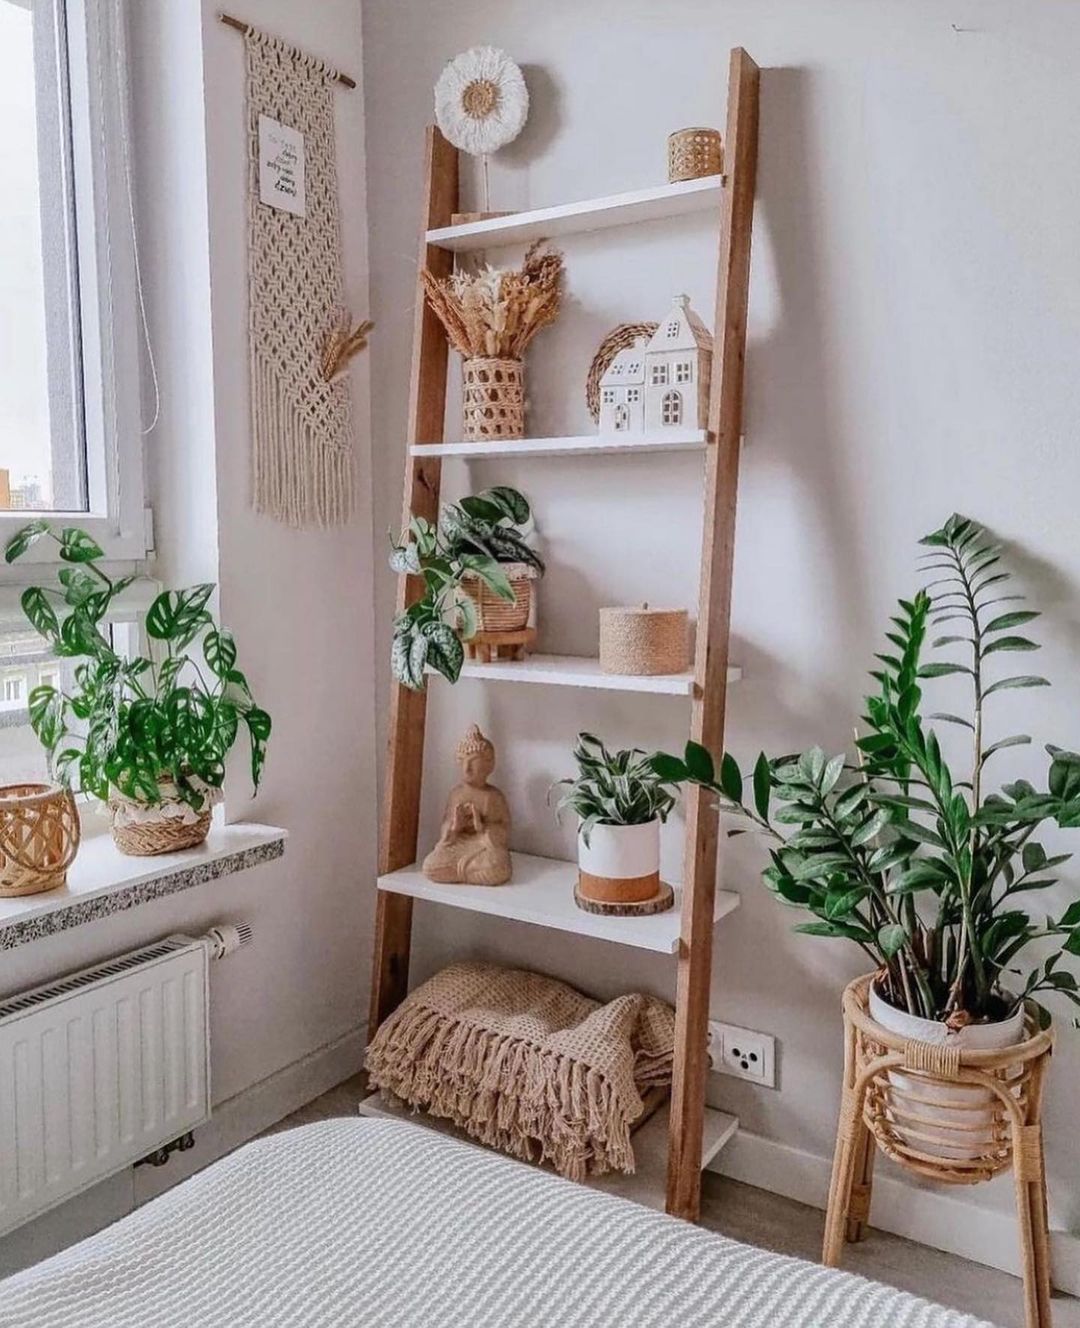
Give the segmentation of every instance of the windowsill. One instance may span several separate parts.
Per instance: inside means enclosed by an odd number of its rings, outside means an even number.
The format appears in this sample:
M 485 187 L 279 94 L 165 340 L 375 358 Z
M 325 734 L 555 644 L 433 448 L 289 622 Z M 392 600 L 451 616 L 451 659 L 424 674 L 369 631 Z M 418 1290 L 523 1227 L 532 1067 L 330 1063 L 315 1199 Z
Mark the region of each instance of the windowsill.
M 251 823 L 213 826 L 205 844 L 196 848 L 154 857 L 133 857 L 120 854 L 107 832 L 84 837 L 64 888 L 36 895 L 0 899 L 0 951 L 4 951 L 186 889 L 274 860 L 283 855 L 287 830 Z

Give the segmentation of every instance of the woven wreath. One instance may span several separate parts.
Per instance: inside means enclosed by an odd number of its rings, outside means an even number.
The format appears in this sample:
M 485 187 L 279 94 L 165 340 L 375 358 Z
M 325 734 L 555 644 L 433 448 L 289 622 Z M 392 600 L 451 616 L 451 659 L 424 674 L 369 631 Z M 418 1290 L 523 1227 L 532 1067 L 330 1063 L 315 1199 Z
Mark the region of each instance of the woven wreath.
M 618 325 L 604 337 L 593 358 L 587 375 L 585 391 L 587 408 L 595 423 L 600 421 L 600 383 L 616 355 L 622 350 L 632 346 L 641 339 L 651 339 L 659 327 L 654 321 Z

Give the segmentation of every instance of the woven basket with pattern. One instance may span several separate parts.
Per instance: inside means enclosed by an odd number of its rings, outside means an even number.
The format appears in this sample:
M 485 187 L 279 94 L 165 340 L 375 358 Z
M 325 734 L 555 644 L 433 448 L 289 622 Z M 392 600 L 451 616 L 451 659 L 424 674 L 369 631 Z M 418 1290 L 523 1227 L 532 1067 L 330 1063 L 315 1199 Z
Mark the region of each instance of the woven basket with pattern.
M 723 146 L 720 132 L 714 128 L 692 127 L 673 132 L 668 139 L 668 179 L 673 183 L 723 173 Z
M 71 792 L 59 786 L 41 783 L 0 785 L 0 897 L 12 897 L 39 893 L 65 886 L 67 870 L 76 856 L 81 836 L 79 815 Z
M 474 357 L 463 362 L 463 432 L 466 441 L 514 440 L 524 437 L 525 414 L 524 407 L 523 362 L 517 359 Z
M 112 833 L 115 844 L 122 853 L 132 856 L 150 856 L 179 851 L 202 844 L 208 836 L 212 815 L 211 798 L 209 793 L 202 809 L 193 821 L 186 821 L 174 816 L 148 821 L 121 822 L 119 814 L 125 809 L 125 802 L 118 798 L 110 799 L 109 806 L 112 813 Z M 169 779 L 162 777 L 158 781 L 167 802 L 176 798 L 176 788 Z
M 536 575 L 533 569 L 525 563 L 501 564 L 501 569 L 508 579 L 516 597 L 513 602 L 505 600 L 496 594 L 478 577 L 463 577 L 463 585 L 476 606 L 478 630 L 482 632 L 512 632 L 519 631 L 528 625 L 532 602 L 532 581 Z

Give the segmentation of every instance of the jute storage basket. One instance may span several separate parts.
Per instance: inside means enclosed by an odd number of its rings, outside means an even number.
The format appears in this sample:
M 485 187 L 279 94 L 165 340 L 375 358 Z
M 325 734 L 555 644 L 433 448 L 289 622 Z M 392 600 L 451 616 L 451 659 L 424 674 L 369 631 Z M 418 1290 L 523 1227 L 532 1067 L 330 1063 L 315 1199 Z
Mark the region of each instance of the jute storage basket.
M 534 570 L 525 563 L 501 564 L 501 569 L 508 579 L 515 595 L 514 602 L 505 600 L 496 594 L 478 577 L 463 577 L 463 583 L 470 597 L 476 606 L 477 618 L 477 627 L 480 632 L 517 632 L 528 625 L 532 603 L 532 582 L 535 576 Z
M 672 133 L 668 139 L 668 179 L 673 183 L 723 173 L 723 147 L 720 132 L 714 128 L 690 127 Z
M 604 673 L 641 676 L 681 673 L 687 669 L 689 662 L 689 639 L 688 616 L 685 610 L 652 609 L 645 604 L 637 607 L 606 607 L 600 609 L 600 636 L 599 655 L 601 668 Z
M 77 853 L 81 835 L 79 815 L 71 791 L 44 782 L 0 786 L 0 897 L 13 897 L 39 893 L 62 887 L 66 882 L 66 873 Z
M 516 359 L 475 357 L 463 361 L 463 428 L 465 441 L 518 440 L 524 436 L 524 406 L 523 361 Z
M 1025 1018 L 1023 1041 L 1001 1049 L 982 1050 L 909 1038 L 886 1028 L 868 1012 L 872 975 L 855 980 L 844 992 L 845 1063 L 843 1091 L 826 1221 L 823 1263 L 838 1266 L 844 1242 L 861 1240 L 869 1219 L 875 1147 L 917 1176 L 950 1184 L 975 1184 L 1011 1168 L 1014 1175 L 1025 1284 L 1025 1309 L 1027 1328 L 1050 1328 L 1049 1251 L 1041 1112 L 1044 1076 L 1054 1041 L 1051 1030 L 1040 1031 L 1030 1011 Z M 965 1148 L 942 1148 L 942 1130 L 965 1139 Z

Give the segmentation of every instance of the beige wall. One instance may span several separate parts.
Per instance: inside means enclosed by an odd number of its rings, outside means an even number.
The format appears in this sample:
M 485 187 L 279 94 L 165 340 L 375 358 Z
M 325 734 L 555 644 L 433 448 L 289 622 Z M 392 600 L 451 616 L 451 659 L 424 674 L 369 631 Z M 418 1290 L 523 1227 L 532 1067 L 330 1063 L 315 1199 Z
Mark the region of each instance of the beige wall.
M 1079 741 L 1080 552 L 1073 537 L 1080 470 L 1076 442 L 1080 332 L 1078 43 L 1080 10 L 1054 1 L 894 0 L 665 0 L 425 3 L 421 0 L 364 0 L 364 26 L 372 279 L 376 532 L 398 521 L 423 129 L 431 114 L 431 88 L 445 60 L 476 42 L 504 46 L 524 67 L 534 104 L 522 139 L 492 160 L 493 207 L 539 206 L 663 181 L 667 132 L 683 125 L 723 124 L 728 48 L 742 43 L 764 68 L 748 362 L 745 465 L 740 499 L 734 601 L 735 656 L 746 672 L 732 697 L 729 745 L 749 762 L 761 745 L 779 753 L 816 740 L 835 750 L 846 744 L 893 599 L 915 589 L 916 540 L 956 508 L 979 518 L 1014 547 L 1014 561 L 1046 616 L 1039 668 L 1056 681 L 1055 691 L 1003 699 L 993 727 L 1074 745 Z M 447 493 L 500 479 L 531 496 L 552 569 L 540 592 L 546 649 L 594 650 L 596 606 L 615 602 L 696 603 L 701 462 L 689 456 L 446 466 Z M 861 960 L 842 945 L 799 937 L 758 881 L 762 850 L 743 838 L 725 856 L 723 883 L 743 893 L 743 907 L 719 932 L 713 1014 L 777 1035 L 781 1049 L 778 1093 L 714 1077 L 709 1094 L 759 1136 L 791 1146 L 790 1167 L 821 1175 L 832 1145 L 841 1058 L 838 994 Z M 499 779 L 511 798 L 518 848 L 572 857 L 572 827 L 557 828 L 544 801 L 548 782 L 568 772 L 572 737 L 585 726 L 621 744 L 680 745 L 687 714 L 678 700 L 463 684 L 434 687 L 423 832 L 428 843 L 452 774 L 452 743 L 469 720 L 479 720 L 500 745 Z M 567 241 L 570 302 L 558 326 L 542 334 L 528 363 L 531 433 L 588 432 L 582 380 L 599 337 L 617 322 L 659 317 L 682 290 L 711 323 L 715 241 L 700 219 Z M 462 951 L 543 968 L 602 993 L 639 986 L 671 995 L 673 966 L 638 951 L 422 906 L 417 912 L 421 973 Z M 1080 1188 L 1071 1123 L 1080 1082 L 1080 1047 L 1064 1013 L 1048 1108 L 1053 1222 L 1080 1231 Z M 392 576 L 378 567 L 380 714 L 384 709 Z M 966 1204 L 1005 1210 L 1012 1197 L 1006 1181 L 960 1196 Z M 1046 765 L 1039 745 L 1008 757 L 1015 773 L 1038 779 Z M 669 867 L 680 859 L 679 826 L 665 840 Z

